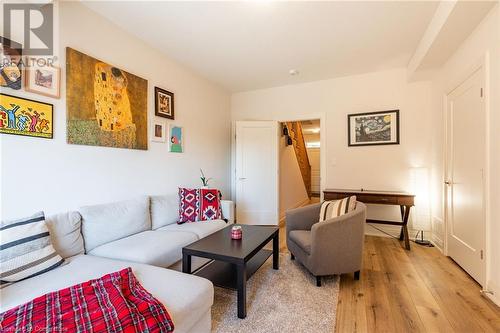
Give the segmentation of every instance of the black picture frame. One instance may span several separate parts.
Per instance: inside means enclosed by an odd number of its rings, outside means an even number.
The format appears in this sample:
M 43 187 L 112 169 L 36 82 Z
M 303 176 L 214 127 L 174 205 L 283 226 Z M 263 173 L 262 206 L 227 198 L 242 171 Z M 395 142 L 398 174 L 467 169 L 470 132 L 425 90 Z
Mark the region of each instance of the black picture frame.
M 398 108 L 394 110 L 378 111 L 373 112 L 350 114 L 347 115 L 348 135 L 348 147 L 366 146 L 387 145 L 395 145 L 400 144 L 400 113 Z M 357 118 L 365 116 L 369 118 L 375 117 L 379 115 L 381 116 L 388 114 L 394 114 L 396 125 L 395 138 L 390 137 L 390 141 L 386 141 L 380 140 L 379 141 L 373 140 L 371 143 L 368 139 L 367 141 L 353 142 L 352 130 L 353 126 L 353 122 Z M 356 134 L 353 138 L 356 139 Z
M 155 87 L 155 115 L 161 117 L 169 119 L 174 120 L 175 116 L 174 111 L 174 93 L 168 91 L 164 89 L 157 87 Z M 163 112 L 161 109 L 161 103 L 160 99 L 162 95 L 167 96 L 169 100 L 170 101 L 168 106 L 169 108 L 169 112 Z

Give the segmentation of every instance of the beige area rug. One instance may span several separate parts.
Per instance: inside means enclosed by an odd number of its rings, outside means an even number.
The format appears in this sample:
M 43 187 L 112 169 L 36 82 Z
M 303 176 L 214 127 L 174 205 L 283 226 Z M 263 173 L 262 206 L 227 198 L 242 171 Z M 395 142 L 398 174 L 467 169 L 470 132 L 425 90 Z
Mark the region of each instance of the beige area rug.
M 236 291 L 216 287 L 214 303 L 212 310 L 212 332 L 222 333 L 239 332 L 284 332 L 288 333 L 325 332 L 335 332 L 336 311 L 339 289 L 339 276 L 323 278 L 321 287 L 316 287 L 316 280 L 305 268 L 296 261 L 291 261 L 289 255 L 280 254 L 280 270 L 272 270 L 272 257 L 247 281 L 247 317 L 243 319 L 237 319 L 236 298 Z

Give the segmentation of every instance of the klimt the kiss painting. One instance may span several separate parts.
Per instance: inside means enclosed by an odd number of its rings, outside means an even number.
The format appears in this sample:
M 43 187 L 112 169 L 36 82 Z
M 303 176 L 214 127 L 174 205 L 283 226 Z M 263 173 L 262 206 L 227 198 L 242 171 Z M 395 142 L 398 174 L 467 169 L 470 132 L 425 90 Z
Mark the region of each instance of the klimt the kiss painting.
M 67 141 L 71 144 L 89 145 L 147 150 L 147 81 L 139 77 L 68 47 L 66 51 L 67 67 Z

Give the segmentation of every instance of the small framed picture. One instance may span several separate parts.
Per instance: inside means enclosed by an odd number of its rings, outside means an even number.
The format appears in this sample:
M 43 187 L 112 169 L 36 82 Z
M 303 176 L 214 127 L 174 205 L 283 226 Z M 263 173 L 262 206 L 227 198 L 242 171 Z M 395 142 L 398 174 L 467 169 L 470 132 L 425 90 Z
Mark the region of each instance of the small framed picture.
M 58 99 L 60 96 L 60 84 L 61 72 L 60 68 L 53 66 L 38 66 L 36 59 L 32 58 L 27 62 L 32 65 L 25 68 L 25 90 L 31 92 L 42 95 Z
M 155 87 L 155 115 L 157 116 L 166 118 L 174 120 L 174 94 L 166 90 L 162 89 L 158 87 Z
M 400 143 L 400 129 L 399 110 L 391 110 L 387 111 L 380 111 L 367 113 L 351 114 L 348 115 L 348 146 L 388 145 Z
M 183 129 L 182 127 L 171 124 L 170 123 L 169 130 L 169 152 L 179 153 L 183 153 L 184 151 L 184 134 Z
M 20 90 L 22 83 L 22 69 L 23 65 L 22 56 L 22 45 L 7 38 L 0 36 L 0 87 L 7 87 L 16 90 Z
M 151 124 L 151 141 L 155 142 L 159 142 L 163 143 L 166 142 L 166 126 L 164 121 L 154 119 Z

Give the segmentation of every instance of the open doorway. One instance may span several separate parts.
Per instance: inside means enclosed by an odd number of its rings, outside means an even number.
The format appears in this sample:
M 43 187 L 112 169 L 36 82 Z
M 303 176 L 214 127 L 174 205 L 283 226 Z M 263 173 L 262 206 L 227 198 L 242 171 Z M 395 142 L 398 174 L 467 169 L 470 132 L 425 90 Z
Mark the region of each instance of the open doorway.
M 302 129 L 304 136 L 305 143 L 308 155 L 311 168 L 311 188 L 310 193 L 311 201 L 315 202 L 319 202 L 320 198 L 321 189 L 320 164 L 320 141 L 320 119 L 313 120 L 301 121 Z
M 279 184 L 280 182 L 279 190 L 280 224 L 284 221 L 285 211 L 300 207 L 315 202 L 319 202 L 320 195 L 321 191 L 320 186 L 321 181 L 320 174 L 320 119 L 311 119 L 313 120 L 289 121 L 281 123 L 281 134 L 279 146 L 279 167 L 280 171 Z

